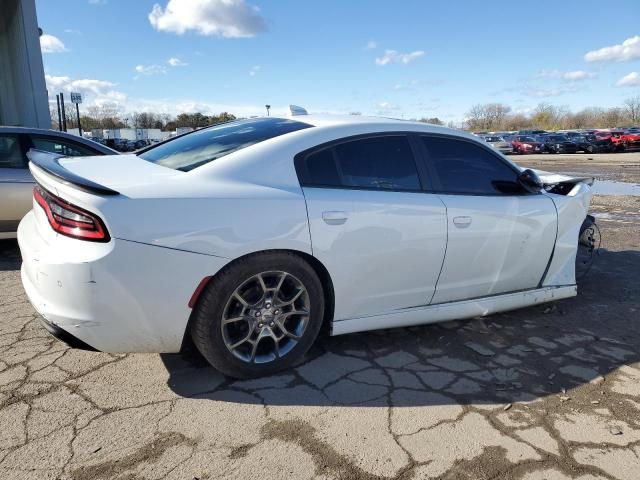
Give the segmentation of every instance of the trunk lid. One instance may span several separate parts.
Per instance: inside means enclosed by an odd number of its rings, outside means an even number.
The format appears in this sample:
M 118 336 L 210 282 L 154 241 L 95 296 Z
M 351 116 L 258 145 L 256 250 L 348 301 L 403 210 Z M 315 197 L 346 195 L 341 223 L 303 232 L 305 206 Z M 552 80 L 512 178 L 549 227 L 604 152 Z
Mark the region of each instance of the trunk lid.
M 82 190 L 101 195 L 114 195 L 119 193 L 126 196 L 134 197 L 150 187 L 160 182 L 166 183 L 170 179 L 180 177 L 183 172 L 166 168 L 144 160 L 133 154 L 95 156 L 85 157 L 62 157 L 33 151 L 29 153 L 29 158 L 33 164 L 65 183 L 70 184 Z

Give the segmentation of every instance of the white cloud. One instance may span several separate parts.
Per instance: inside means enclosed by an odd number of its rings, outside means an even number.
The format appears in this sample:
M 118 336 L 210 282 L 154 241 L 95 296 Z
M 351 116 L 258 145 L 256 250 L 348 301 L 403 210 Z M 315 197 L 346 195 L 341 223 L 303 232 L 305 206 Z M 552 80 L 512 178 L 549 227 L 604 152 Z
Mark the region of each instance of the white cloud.
M 396 63 L 407 64 L 423 56 L 426 52 L 419 50 L 409 53 L 401 53 L 395 50 L 385 50 L 384 55 L 375 59 L 375 63 L 380 66 L 384 66 L 391 63 Z
M 556 78 L 571 82 L 587 80 L 588 79 L 596 78 L 598 74 L 581 70 L 563 72 L 558 70 L 545 70 L 543 69 L 536 74 L 536 78 Z
M 108 0 L 88 0 L 88 3 L 94 5 L 106 5 L 108 2 Z
M 67 76 L 54 76 L 46 74 L 45 77 L 47 88 L 52 96 L 60 92 L 66 93 L 71 92 L 79 92 L 83 94 L 83 105 L 90 104 L 97 104 L 114 103 L 121 104 L 125 102 L 127 98 L 125 94 L 115 89 L 116 84 L 108 81 L 93 79 L 82 79 L 74 80 Z
M 535 98 L 544 98 L 564 95 L 564 94 L 576 92 L 578 89 L 574 86 L 567 86 L 565 87 L 551 88 L 545 89 L 541 89 L 533 88 L 525 89 L 522 93 L 527 96 Z
M 175 33 L 180 35 L 192 29 L 202 35 L 220 36 L 230 38 L 251 37 L 266 30 L 266 24 L 257 7 L 248 5 L 242 0 L 169 0 L 165 8 L 156 3 L 148 16 L 151 25 L 158 31 Z
M 585 61 L 590 62 L 603 62 L 614 61 L 618 62 L 629 61 L 636 59 L 640 59 L 640 34 L 627 39 L 621 44 L 606 47 L 586 53 L 584 57 Z
M 369 40 L 366 45 L 365 48 L 366 49 L 373 49 L 377 48 L 378 44 L 375 40 Z
M 48 34 L 44 34 L 40 36 L 41 51 L 44 53 L 55 53 L 66 52 L 67 49 L 62 41 L 56 37 L 52 35 Z
M 636 72 L 632 72 L 619 79 L 616 83 L 616 87 L 625 87 L 640 86 L 640 73 Z
M 416 80 L 412 80 L 407 83 L 399 83 L 394 85 L 393 88 L 395 90 L 405 90 L 410 89 L 417 86 L 420 83 Z
M 183 66 L 187 66 L 189 64 L 176 57 L 170 57 L 167 62 L 170 66 L 175 67 Z
M 167 73 L 167 69 L 161 65 L 154 64 L 152 65 L 136 65 L 135 70 L 138 74 L 147 76 L 159 74 L 163 74 Z M 134 77 L 138 78 L 139 76 Z
M 261 70 L 261 66 L 259 65 L 255 65 L 257 66 L 254 66 L 250 69 L 249 74 L 250 76 L 254 76 Z

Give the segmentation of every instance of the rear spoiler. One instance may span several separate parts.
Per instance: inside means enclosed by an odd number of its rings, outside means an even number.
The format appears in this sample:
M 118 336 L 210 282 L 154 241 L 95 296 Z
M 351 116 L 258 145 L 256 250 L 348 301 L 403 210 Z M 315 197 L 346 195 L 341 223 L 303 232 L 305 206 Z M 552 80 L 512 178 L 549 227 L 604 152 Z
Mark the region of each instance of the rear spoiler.
M 63 184 L 70 185 L 80 190 L 90 193 L 104 195 L 119 195 L 119 192 L 77 175 L 64 168 L 59 162 L 59 158 L 66 158 L 62 155 L 31 148 L 26 154 L 31 163 L 37 167 L 55 178 Z

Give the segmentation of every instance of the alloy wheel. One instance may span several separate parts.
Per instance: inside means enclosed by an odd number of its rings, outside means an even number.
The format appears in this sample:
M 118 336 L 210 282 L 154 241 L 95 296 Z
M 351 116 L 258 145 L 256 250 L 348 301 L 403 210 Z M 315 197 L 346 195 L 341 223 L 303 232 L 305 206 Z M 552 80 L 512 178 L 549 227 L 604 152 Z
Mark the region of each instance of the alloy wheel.
M 231 295 L 224 309 L 221 323 L 222 335 L 225 346 L 234 356 L 247 363 L 267 363 L 287 355 L 301 339 L 309 322 L 310 302 L 307 290 L 299 279 L 289 273 L 281 271 L 269 271 L 254 275 L 243 282 Z

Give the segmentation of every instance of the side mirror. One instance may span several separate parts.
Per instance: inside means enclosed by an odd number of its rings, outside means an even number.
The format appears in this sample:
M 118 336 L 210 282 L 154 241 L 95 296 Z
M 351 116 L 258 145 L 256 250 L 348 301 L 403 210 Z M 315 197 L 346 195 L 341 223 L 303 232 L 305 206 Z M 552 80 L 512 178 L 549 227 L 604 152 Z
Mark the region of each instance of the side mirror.
M 543 188 L 543 184 L 537 173 L 530 169 L 525 169 L 527 170 L 522 171 L 518 177 L 518 182 L 520 186 L 524 188 L 527 192 L 534 193 L 539 193 Z

